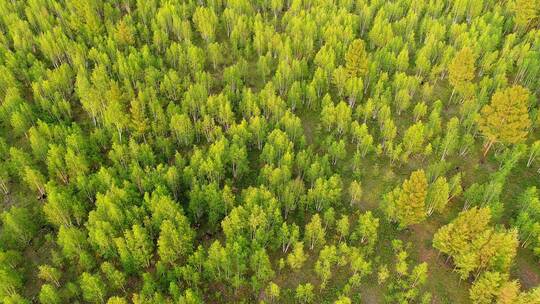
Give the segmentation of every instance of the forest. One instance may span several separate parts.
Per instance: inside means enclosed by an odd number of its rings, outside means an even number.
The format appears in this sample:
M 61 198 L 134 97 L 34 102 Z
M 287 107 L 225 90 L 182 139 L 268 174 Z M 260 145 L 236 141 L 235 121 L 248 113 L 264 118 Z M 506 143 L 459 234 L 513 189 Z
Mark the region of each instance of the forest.
M 415 304 L 540 304 L 540 0 L 0 0 L 0 304 L 125 304 L 282 303 L 317 304 Z

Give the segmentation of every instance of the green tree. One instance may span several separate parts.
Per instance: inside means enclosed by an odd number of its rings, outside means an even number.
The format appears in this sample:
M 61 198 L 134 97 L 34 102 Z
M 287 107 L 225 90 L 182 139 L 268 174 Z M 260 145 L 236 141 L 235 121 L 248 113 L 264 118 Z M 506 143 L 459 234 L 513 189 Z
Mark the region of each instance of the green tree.
M 187 115 L 183 114 L 174 114 L 171 118 L 170 127 L 177 139 L 179 143 L 185 147 L 189 147 L 193 142 L 195 134 L 194 128 L 191 121 Z
M 359 215 L 357 224 L 354 230 L 351 238 L 354 240 L 359 240 L 361 245 L 365 245 L 369 252 L 373 249 L 378 237 L 379 219 L 373 216 L 372 211 L 368 211 Z
M 298 285 L 296 289 L 295 298 L 301 303 L 312 303 L 315 297 L 314 290 L 314 286 L 310 283 L 305 283 L 307 284 L 302 284 Z
M 407 47 L 404 47 L 399 53 L 397 57 L 397 61 L 396 63 L 398 70 L 402 72 L 406 72 L 409 68 L 409 60 L 410 62 L 409 56 L 409 52 Z
M 103 262 L 100 267 L 101 270 L 107 280 L 108 286 L 112 288 L 114 290 L 121 290 L 125 292 L 125 288 L 127 279 L 125 274 L 122 272 L 118 270 L 109 262 Z
M 2 224 L 2 228 L 0 232 L 0 238 L 5 245 L 14 248 L 25 248 L 26 246 L 36 234 L 38 229 L 38 222 L 34 214 L 26 207 L 19 207 L 14 206 L 0 214 L 0 219 Z
M 321 282 L 320 288 L 323 289 L 325 288 L 328 281 L 332 275 L 332 267 L 336 264 L 338 259 L 337 255 L 337 251 L 336 246 L 332 245 L 330 246 L 326 246 L 320 251 L 318 259 L 315 264 L 315 271 L 319 278 L 320 278 Z
M 339 237 L 339 242 L 341 242 L 344 238 L 346 241 L 350 231 L 350 224 L 348 215 L 342 214 L 341 218 L 337 221 L 336 225 L 336 229 L 338 233 Z
M 58 304 L 62 303 L 62 300 L 59 291 L 53 286 L 49 284 L 44 284 L 43 286 L 42 284 L 39 294 L 39 299 L 40 303 L 45 304 Z
M 54 283 L 55 287 L 60 287 L 60 284 L 61 272 L 57 269 L 51 266 L 47 265 L 40 265 L 38 268 L 39 272 L 38 273 L 38 277 L 47 282 Z
M 353 180 L 350 184 L 349 189 L 349 193 L 351 200 L 351 206 L 352 206 L 359 203 L 361 199 L 363 191 L 362 190 L 361 182 L 359 182 L 355 180 Z
M 176 260 L 184 258 L 192 251 L 192 244 L 194 236 L 194 233 L 190 227 L 187 218 L 182 215 L 177 215 L 177 216 L 174 222 L 170 220 L 165 220 L 161 223 L 159 238 L 157 242 L 157 251 L 162 262 L 173 264 Z
M 60 246 L 65 257 L 71 259 L 75 259 L 82 256 L 86 253 L 86 248 L 87 244 L 85 232 L 80 229 L 75 227 L 71 227 L 61 226 L 58 233 L 57 238 L 57 242 Z
M 149 237 L 147 230 L 145 228 L 138 225 L 133 225 L 131 229 L 124 231 L 124 236 L 116 238 L 114 240 L 119 256 L 124 268 L 128 272 L 133 272 L 140 269 L 148 267 L 150 264 L 150 260 L 152 256 L 153 249 L 153 244 Z
M 280 294 L 280 287 L 276 284 L 272 282 L 270 282 L 267 287 L 265 292 L 271 303 L 273 303 L 278 300 L 279 300 Z
M 251 284 L 255 292 L 258 293 L 262 287 L 266 285 L 274 276 L 274 272 L 271 265 L 270 260 L 268 255 L 264 249 L 260 249 L 250 256 L 250 266 L 254 274 L 252 275 L 251 280 Z
M 104 303 L 106 294 L 106 287 L 99 275 L 89 274 L 91 273 L 84 272 L 79 279 L 79 284 L 81 288 L 83 297 L 87 301 L 93 303 Z
M 432 214 L 434 211 L 441 212 L 449 201 L 450 192 L 450 188 L 448 183 L 445 177 L 438 177 L 433 184 L 429 186 L 427 195 L 426 199 L 427 213 L 428 216 Z
M 414 120 L 416 122 L 417 122 L 427 114 L 427 106 L 425 102 L 420 102 L 416 104 L 413 110 Z
M 5 299 L 11 296 L 15 296 L 19 290 L 23 287 L 22 275 L 18 271 L 12 267 L 0 265 L 0 299 Z
M 30 188 L 36 190 L 39 194 L 40 198 L 45 196 L 45 178 L 39 171 L 32 168 L 28 166 L 27 165 L 24 169 L 24 177 L 23 179 L 27 184 Z
M 446 132 L 444 137 L 441 143 L 441 160 L 444 160 L 446 157 L 446 155 L 453 153 L 457 147 L 459 143 L 459 121 L 456 117 L 452 117 L 447 124 L 446 128 Z
M 411 126 L 406 130 L 403 138 L 403 142 L 407 155 L 417 153 L 422 151 L 425 138 L 425 128 L 423 122 L 418 122 Z
M 529 155 L 527 163 L 527 167 L 530 167 L 531 165 L 536 159 L 540 153 L 540 140 L 538 140 L 531 144 L 531 145 L 529 149 Z
M 332 175 L 329 179 L 319 178 L 316 179 L 313 187 L 308 190 L 307 197 L 307 202 L 312 206 L 314 206 L 316 211 L 320 211 L 325 210 L 335 204 L 341 196 L 342 190 L 342 183 L 341 178 L 337 175 Z
M 218 18 L 212 8 L 202 6 L 198 6 L 195 11 L 193 15 L 193 21 L 195 25 L 200 33 L 203 39 L 208 43 L 214 42 L 215 37 L 215 33 L 218 22 Z
M 338 161 L 342 161 L 346 156 L 347 151 L 346 153 L 345 141 L 342 139 L 338 141 L 333 140 L 327 145 L 328 147 L 328 154 L 331 156 L 333 165 L 336 165 Z
M 305 231 L 305 238 L 306 242 L 310 244 L 310 249 L 313 250 L 315 246 L 320 246 L 324 245 L 325 241 L 325 230 L 322 226 L 322 223 L 319 215 L 316 214 L 312 216 L 310 223 L 306 224 Z
M 336 218 L 335 210 L 333 207 L 329 207 L 324 213 L 323 216 L 324 228 L 325 230 L 330 229 L 334 225 Z
M 287 255 L 287 264 L 295 271 L 299 270 L 307 259 L 307 256 L 304 251 L 304 247 L 303 242 L 296 242 L 293 247 L 293 251 Z
M 537 188 L 533 186 L 528 188 L 518 196 L 519 210 L 515 219 L 514 220 L 514 226 L 518 228 L 521 246 L 526 248 L 530 248 L 534 251 L 536 255 L 540 255 L 540 197 Z

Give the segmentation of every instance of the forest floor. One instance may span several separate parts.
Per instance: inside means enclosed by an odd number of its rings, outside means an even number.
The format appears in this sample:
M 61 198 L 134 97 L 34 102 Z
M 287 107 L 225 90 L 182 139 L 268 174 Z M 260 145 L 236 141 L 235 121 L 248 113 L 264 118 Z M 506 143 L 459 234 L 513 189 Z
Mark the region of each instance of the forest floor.
M 456 217 L 463 207 L 463 197 L 457 197 L 447 208 L 444 215 L 433 215 L 424 222 L 404 231 L 399 231 L 387 223 L 382 224 L 378 244 L 374 254 L 375 259 L 392 263 L 393 256 L 392 251 L 389 245 L 392 239 L 398 238 L 410 244 L 411 263 L 428 262 L 429 276 L 424 289 L 432 294 L 434 304 L 468 303 L 471 282 L 460 279 L 459 275 L 453 271 L 453 264 L 432 247 L 432 240 L 436 231 Z M 382 196 L 401 180 L 407 177 L 411 168 L 421 167 L 421 159 L 411 159 L 409 166 L 395 167 L 389 163 L 378 163 L 376 159 L 367 158 L 362 161 L 363 188 L 364 192 L 361 205 L 349 207 L 351 214 L 356 210 L 371 211 L 380 218 L 384 217 L 379 208 Z M 481 145 L 476 145 L 468 155 L 448 160 L 455 165 L 455 172 L 462 172 L 464 190 L 474 182 L 482 183 L 488 180 L 490 175 L 498 170 L 498 162 L 493 158 L 497 151 L 492 151 L 489 161 L 483 158 Z M 505 204 L 504 213 L 498 222 L 508 227 L 517 207 L 517 195 L 530 186 L 540 187 L 540 182 L 535 171 L 525 166 L 522 162 L 512 171 L 501 197 Z M 519 248 L 515 264 L 512 270 L 512 277 L 521 280 L 523 289 L 529 289 L 540 284 L 540 267 L 534 254 L 528 249 Z M 384 303 L 384 289 L 377 284 L 376 271 L 370 277 L 363 280 L 359 293 L 362 303 Z M 305 275 L 313 272 L 307 269 L 313 269 L 315 260 L 313 253 L 304 267 L 306 272 L 279 274 L 284 286 L 291 287 L 306 281 L 317 282 L 317 277 L 309 278 Z M 318 123 L 318 115 L 310 112 L 300 115 L 302 120 L 307 143 L 315 144 L 321 133 L 316 127 Z M 354 178 L 352 171 L 352 151 L 349 151 L 342 172 L 344 185 L 348 185 Z M 326 289 L 329 298 L 346 282 L 346 278 L 341 278 L 338 270 Z M 439 92 L 440 98 L 445 100 L 449 92 L 442 90 L 445 86 L 441 83 Z M 453 109 L 449 108 L 442 112 L 447 113 Z M 293 294 L 288 297 L 292 302 Z

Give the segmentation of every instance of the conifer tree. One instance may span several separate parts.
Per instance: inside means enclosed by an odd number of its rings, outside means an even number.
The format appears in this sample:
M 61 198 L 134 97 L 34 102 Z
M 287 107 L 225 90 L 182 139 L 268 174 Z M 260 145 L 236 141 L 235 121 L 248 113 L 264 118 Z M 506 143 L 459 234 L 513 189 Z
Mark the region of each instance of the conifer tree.
M 472 51 L 469 47 L 464 47 L 457 53 L 450 63 L 448 67 L 450 84 L 452 85 L 454 90 L 452 95 L 453 97 L 455 90 L 461 94 L 466 97 L 470 94 L 471 86 L 471 82 L 474 78 L 475 70 L 475 56 Z
M 307 256 L 304 251 L 304 247 L 303 242 L 298 242 L 294 245 L 293 250 L 287 257 L 287 262 L 290 267 L 295 271 L 299 270 L 300 269 L 307 258 Z
M 540 3 L 536 0 L 516 0 L 514 4 L 515 22 L 516 27 L 522 29 L 526 29 L 535 24 L 539 22 L 540 14 Z
M 426 216 L 425 204 L 428 187 L 426 176 L 423 170 L 418 170 L 413 172 L 412 171 L 410 178 L 404 181 L 401 187 L 396 188 L 391 192 L 385 195 L 383 208 L 388 217 L 393 221 L 398 222 L 400 228 L 403 229 L 410 225 L 422 222 Z
M 349 190 L 349 194 L 351 199 L 350 204 L 352 206 L 360 201 L 363 192 L 361 183 L 355 180 L 354 180 L 350 183 Z
M 345 56 L 345 61 L 346 63 L 345 68 L 350 77 L 364 77 L 368 71 L 368 55 L 365 49 L 365 45 L 364 40 L 358 39 L 353 41 L 349 47 Z
M 528 112 L 529 90 L 518 85 L 497 92 L 492 96 L 490 104 L 484 106 L 481 110 L 481 114 L 478 121 L 480 130 L 486 138 L 486 142 L 484 156 L 487 154 L 494 143 L 511 144 L 515 144 L 523 142 L 527 137 L 531 123 Z
M 508 270 L 516 254 L 518 242 L 517 237 L 517 230 L 512 230 L 496 229 L 490 226 L 491 216 L 491 211 L 488 207 L 479 209 L 475 207 L 460 213 L 457 218 L 450 223 L 440 228 L 435 234 L 433 240 L 433 247 L 453 258 L 457 271 L 463 279 L 468 278 L 471 273 L 475 273 L 476 277 L 483 271 L 494 271 L 506 273 Z
M 440 212 L 444 209 L 449 199 L 450 192 L 450 188 L 445 177 L 438 177 L 435 181 L 429 188 L 426 200 L 427 210 L 427 214 L 430 215 L 435 211 Z

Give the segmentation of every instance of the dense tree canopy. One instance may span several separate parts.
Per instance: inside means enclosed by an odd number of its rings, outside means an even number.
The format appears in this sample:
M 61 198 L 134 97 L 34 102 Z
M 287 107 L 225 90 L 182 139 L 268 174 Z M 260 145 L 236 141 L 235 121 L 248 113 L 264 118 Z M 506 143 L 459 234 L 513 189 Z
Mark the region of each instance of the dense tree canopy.
M 539 175 L 540 0 L 389 0 L 273 0 L 269 1 L 227 0 L 0 0 L 0 171 L 0 303 L 136 303 L 342 303 L 540 303 L 540 218 Z

